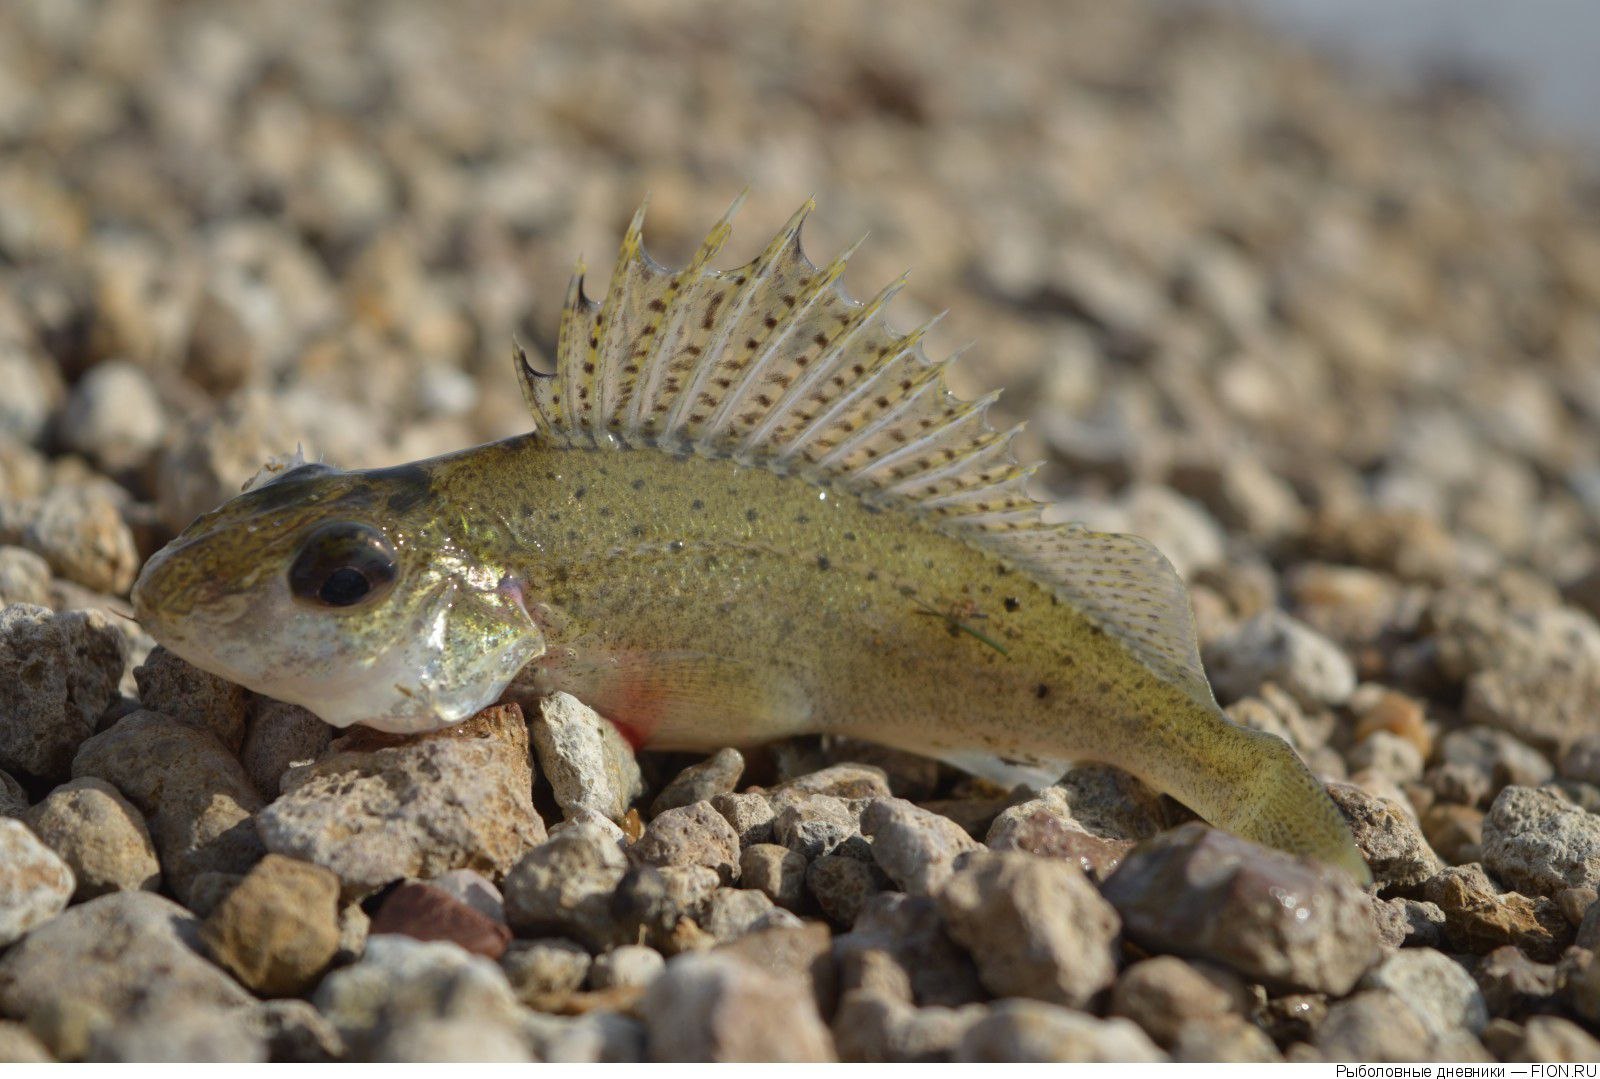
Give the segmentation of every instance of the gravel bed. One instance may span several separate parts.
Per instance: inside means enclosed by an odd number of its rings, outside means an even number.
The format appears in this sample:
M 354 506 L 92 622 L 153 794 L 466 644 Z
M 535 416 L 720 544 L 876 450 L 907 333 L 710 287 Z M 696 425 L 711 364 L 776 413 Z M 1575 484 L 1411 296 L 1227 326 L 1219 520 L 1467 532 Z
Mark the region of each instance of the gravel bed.
M 865 3 L 365 4 L 30 0 L 0 6 L 0 1060 L 1544 1060 L 1600 1059 L 1600 185 L 1591 164 L 1463 84 L 1406 94 L 1320 59 L 1235 16 L 1083 0 L 928 0 L 912 23 Z M 700 757 L 631 753 L 609 725 L 572 698 L 492 708 L 455 730 L 404 740 L 344 731 L 198 671 L 156 646 L 125 614 L 141 560 L 296 442 L 345 467 L 397 463 L 527 429 L 508 361 L 513 339 L 548 350 L 574 256 L 603 278 L 627 217 L 648 190 L 652 249 L 675 262 L 746 183 L 753 189 L 728 258 L 746 257 L 810 193 L 820 196 L 809 247 L 820 256 L 872 229 L 847 278 L 860 294 L 914 265 L 899 325 L 949 305 L 931 351 L 977 338 L 964 389 L 1005 384 L 1060 517 L 1147 535 L 1190 582 L 1208 670 L 1234 720 L 1284 737 L 1328 783 L 1375 872 L 1374 888 L 1213 830 L 1116 769 L 1084 763 L 1045 791 L 998 788 L 925 760 L 858 743 L 809 739 Z

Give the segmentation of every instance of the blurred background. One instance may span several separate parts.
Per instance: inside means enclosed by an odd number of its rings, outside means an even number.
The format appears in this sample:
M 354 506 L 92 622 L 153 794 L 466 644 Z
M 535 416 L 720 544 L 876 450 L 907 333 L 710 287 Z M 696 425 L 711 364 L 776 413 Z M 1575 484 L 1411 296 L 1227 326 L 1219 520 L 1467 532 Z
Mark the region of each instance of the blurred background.
M 751 257 L 807 195 L 819 198 L 806 243 L 818 260 L 870 231 L 846 281 L 857 296 L 914 267 L 894 320 L 903 327 L 948 307 L 931 352 L 977 342 L 959 376 L 968 392 L 1004 384 L 1006 417 L 1030 419 L 1027 451 L 1051 462 L 1040 482 L 1067 515 L 1147 534 L 1236 613 L 1311 584 L 1276 571 L 1306 558 L 1356 567 L 1389 611 L 1411 585 L 1528 572 L 1594 611 L 1600 603 L 1600 227 L 1593 157 L 1595 72 L 1577 51 L 1595 20 L 1581 4 L 1407 3 L 1114 3 L 1073 0 L 867 2 L 187 3 L 158 0 L 14 0 L 0 5 L 0 502 L 89 477 L 133 537 L 113 572 L 76 578 L 101 593 L 125 589 L 139 558 L 295 443 L 347 467 L 413 459 L 528 428 L 509 362 L 513 336 L 548 356 L 569 271 L 580 253 L 602 281 L 628 216 L 648 192 L 647 243 L 664 262 L 683 260 L 734 195 L 752 188 L 725 262 Z

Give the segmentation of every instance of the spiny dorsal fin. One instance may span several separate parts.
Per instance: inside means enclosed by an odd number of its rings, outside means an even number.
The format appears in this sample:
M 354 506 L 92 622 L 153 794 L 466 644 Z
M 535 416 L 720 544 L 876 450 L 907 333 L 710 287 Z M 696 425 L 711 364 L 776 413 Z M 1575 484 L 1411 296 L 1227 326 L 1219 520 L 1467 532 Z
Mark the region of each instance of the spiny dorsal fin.
M 1134 652 L 1152 671 L 1208 702 L 1212 699 L 1199 659 L 1192 613 L 1183 584 L 1157 549 L 1143 539 L 1045 523 L 1025 484 L 1037 465 L 1020 465 L 1010 448 L 1015 431 L 995 431 L 986 416 L 994 395 L 968 402 L 950 392 L 945 376 L 955 357 L 935 363 L 922 350 L 927 325 L 904 335 L 889 329 L 883 312 L 905 280 L 901 278 L 864 303 L 851 298 L 838 283 L 850 251 L 820 269 L 804 255 L 799 238 L 809 201 L 751 264 L 727 271 L 709 265 L 730 234 L 735 201 L 686 268 L 673 273 L 652 260 L 642 245 L 643 206 L 628 227 L 603 304 L 586 298 L 581 264 L 571 286 L 562 318 L 555 373 L 540 374 L 517 352 L 523 389 L 542 436 L 565 446 L 600 447 L 615 443 L 717 457 L 788 474 L 918 516 L 932 527 L 982 548 L 1053 586 L 1060 597 Z

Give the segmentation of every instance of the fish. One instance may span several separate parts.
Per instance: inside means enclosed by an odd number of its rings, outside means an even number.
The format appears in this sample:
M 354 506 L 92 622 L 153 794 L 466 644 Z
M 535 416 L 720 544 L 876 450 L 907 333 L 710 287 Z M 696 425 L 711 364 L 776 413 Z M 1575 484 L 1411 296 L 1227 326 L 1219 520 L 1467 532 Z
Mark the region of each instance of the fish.
M 496 702 L 569 692 L 613 723 L 636 749 L 709 750 L 816 733 L 849 736 L 940 759 L 985 776 L 1052 782 L 1072 761 L 1108 761 L 1183 803 L 1215 827 L 1371 879 L 1348 825 L 1322 784 L 1283 739 L 1229 721 L 1204 675 L 1188 591 L 1165 557 L 1147 539 L 1047 521 L 1011 444 L 1018 428 L 995 429 L 988 416 L 995 394 L 967 401 L 947 386 L 952 357 L 933 361 L 923 345 L 930 324 L 899 333 L 884 313 L 905 277 L 858 301 L 839 282 L 853 248 L 819 268 L 800 244 L 809 201 L 751 263 L 729 270 L 712 267 L 731 230 L 736 201 L 684 268 L 664 268 L 643 247 L 644 207 L 630 222 L 602 298 L 588 296 L 581 260 L 565 298 L 553 371 L 543 371 L 516 345 L 513 365 L 534 426 L 523 435 L 396 467 L 352 471 L 297 459 L 198 519 L 145 564 L 131 594 L 137 618 L 161 644 L 198 667 L 313 712 L 328 723 L 411 735 L 458 723 Z

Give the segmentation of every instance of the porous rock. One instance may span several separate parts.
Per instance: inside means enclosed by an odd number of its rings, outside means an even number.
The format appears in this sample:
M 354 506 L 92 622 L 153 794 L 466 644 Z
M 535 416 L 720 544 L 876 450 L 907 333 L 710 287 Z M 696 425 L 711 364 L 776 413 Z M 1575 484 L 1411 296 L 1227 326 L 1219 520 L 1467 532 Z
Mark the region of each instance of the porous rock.
M 256 827 L 268 850 L 328 867 L 340 877 L 346 899 L 367 895 L 397 878 L 434 876 L 456 868 L 470 868 L 498 876 L 510 869 L 521 855 L 545 838 L 544 824 L 532 806 L 532 775 L 526 726 L 515 703 L 490 708 L 468 721 L 432 734 L 390 740 L 356 733 L 332 744 L 329 753 L 312 765 L 292 770 L 283 777 L 283 794 L 256 817 Z
M 628 870 L 628 859 L 611 836 L 594 824 L 575 824 L 563 829 L 522 857 L 507 876 L 503 887 L 507 922 L 521 935 L 560 935 L 573 937 L 598 949 L 619 941 L 625 932 L 612 913 L 612 896 Z
M 85 742 L 71 763 L 74 777 L 96 777 L 113 785 L 146 816 L 168 884 L 180 898 L 187 898 L 196 878 L 204 872 L 244 873 L 263 853 L 251 816 L 262 806 L 261 798 L 238 763 L 210 731 L 143 709 L 123 717 L 115 725 Z
M 22 822 L 11 818 L 0 819 L 0 948 L 21 938 L 36 926 L 47 921 L 63 909 L 74 892 L 75 883 L 71 869 Z
M 1402 890 L 1414 888 L 1438 872 L 1442 865 L 1420 830 L 1416 821 L 1392 800 L 1376 796 L 1353 784 L 1329 783 L 1326 788 L 1349 825 L 1358 849 L 1371 870 L 1375 882 L 1382 888 Z
M 148 710 L 212 731 L 231 753 L 237 754 L 243 745 L 250 708 L 249 693 L 243 687 L 194 666 L 159 644 L 134 671 L 141 704 Z
M 643 834 L 630 850 L 630 857 L 636 862 L 660 866 L 700 865 L 714 870 L 725 884 L 738 878 L 740 855 L 738 836 L 726 819 L 707 802 L 697 802 L 690 805 L 666 810 L 652 820 Z
M 93 734 L 99 717 L 115 697 L 126 659 L 126 639 L 107 614 L 99 610 L 56 612 L 26 604 L 14 604 L 0 610 L 0 717 L 0 768 L 55 779 L 65 777 L 76 749 Z
M 980 849 L 980 845 L 953 821 L 896 798 L 878 798 L 869 803 L 861 818 L 863 832 L 873 838 L 872 852 L 875 862 L 900 889 L 910 894 L 932 894 L 949 878 L 955 858 L 963 852 Z
M 700 801 L 709 801 L 719 795 L 733 793 L 744 770 L 745 762 L 743 755 L 735 748 L 723 748 L 708 758 L 679 772 L 661 791 L 651 804 L 650 811 L 652 818 L 670 809 L 684 807 Z
M 1465 968 L 1442 953 L 1431 948 L 1407 948 L 1390 955 L 1365 975 L 1361 983 L 1364 988 L 1390 990 L 1414 1012 L 1434 1038 L 1443 1038 L 1453 1030 L 1464 1029 L 1475 1034 L 1482 1031 L 1488 1020 L 1486 1004 L 1479 986 Z
M 663 1062 L 808 1062 L 833 1060 L 833 1042 L 805 986 L 778 978 L 729 954 L 683 954 L 670 961 L 639 1003 L 639 1013 L 646 1026 L 650 1059 Z M 773 1016 L 782 1016 L 782 1022 L 771 1022 Z
M 1063 1007 L 1032 1000 L 1005 1000 L 992 1005 L 987 1015 L 966 1029 L 957 1051 L 957 1060 L 968 1062 L 1142 1063 L 1163 1061 L 1166 1057 L 1135 1023 L 1121 1018 L 1102 1019 Z
M 950 936 L 969 951 L 985 986 L 998 996 L 1020 996 L 1079 1007 L 1113 981 L 1117 967 L 1113 946 L 1120 926 L 1117 914 L 1075 865 L 1019 853 L 1002 853 L 979 850 L 962 855 L 935 898 Z
M 333 959 L 339 944 L 338 908 L 339 880 L 332 872 L 321 867 L 269 854 L 220 900 L 201 927 L 201 938 L 209 955 L 251 989 L 265 996 L 293 996 L 308 990 Z
M 1487 869 L 1524 893 L 1549 895 L 1568 887 L 1600 888 L 1600 818 L 1546 790 L 1508 785 L 1498 794 L 1483 822 L 1483 861 Z
M 541 771 L 553 788 L 557 802 L 569 818 L 580 808 L 588 808 L 620 822 L 634 799 L 643 791 L 642 777 L 630 746 L 613 724 L 567 693 L 556 693 L 542 699 L 529 724 Z

